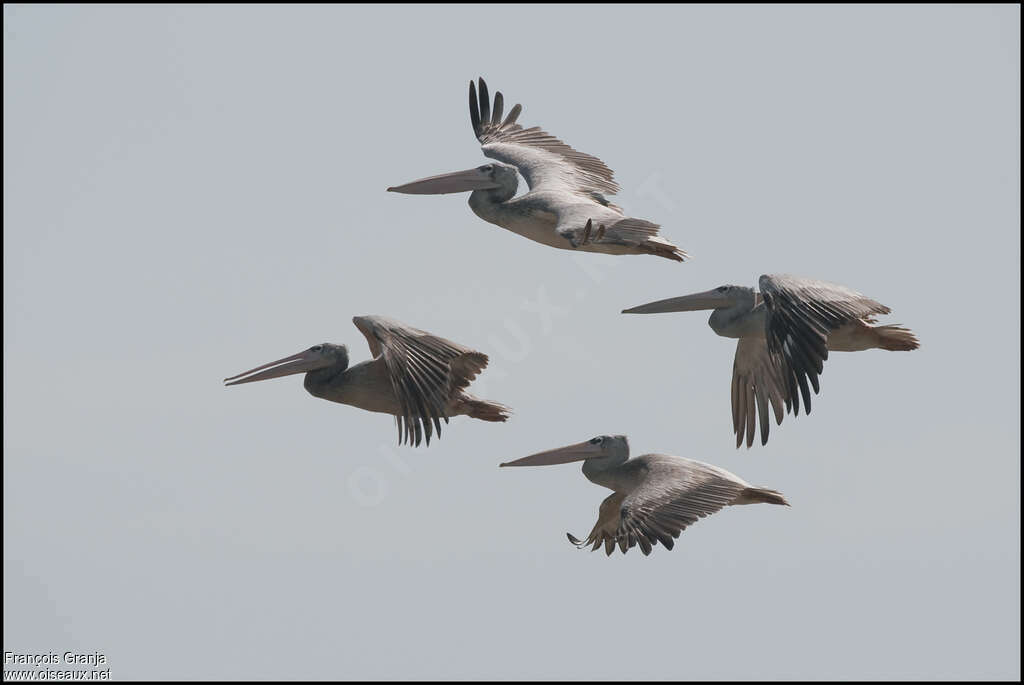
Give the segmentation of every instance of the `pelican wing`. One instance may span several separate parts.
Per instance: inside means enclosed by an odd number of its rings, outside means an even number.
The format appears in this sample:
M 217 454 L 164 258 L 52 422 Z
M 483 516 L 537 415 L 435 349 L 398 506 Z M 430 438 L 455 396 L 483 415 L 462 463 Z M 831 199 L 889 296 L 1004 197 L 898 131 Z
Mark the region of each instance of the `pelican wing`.
M 373 356 L 383 358 L 402 413 L 396 417 L 400 441 L 418 445 L 424 436 L 428 445 L 434 430 L 440 435 L 442 418 L 447 424 L 447 408 L 449 401 L 457 391 L 467 387 L 488 362 L 486 355 L 393 320 L 377 316 L 353 317 L 353 322 L 366 338 Z
M 837 284 L 785 275 L 762 275 L 759 280 L 759 288 L 768 308 L 766 334 L 769 350 L 784 356 L 788 369 L 786 380 L 794 414 L 799 414 L 799 399 L 802 394 L 806 414 L 811 409 L 809 381 L 815 393 L 819 392 L 818 376 L 822 373 L 823 363 L 828 357 L 827 341 L 829 333 L 847 323 L 877 314 L 889 314 L 889 308 L 857 292 Z
M 659 542 L 668 549 L 673 549 L 674 541 L 684 529 L 698 520 L 733 503 L 749 485 L 728 472 L 710 465 L 682 458 L 663 455 L 646 455 L 642 458 L 648 470 L 641 484 L 622 500 L 620 511 L 620 522 L 615 534 L 615 541 L 623 553 L 635 546 L 639 546 L 644 555 L 648 555 L 653 547 Z
M 621 504 L 626 495 L 622 493 L 614 493 L 601 502 L 599 509 L 599 514 L 597 522 L 586 540 L 580 541 L 571 534 L 567 533 L 570 542 L 580 548 L 592 545 L 591 551 L 595 551 L 603 545 L 606 553 L 609 557 L 616 546 L 616 535 L 621 519 L 620 514 Z
M 741 446 L 745 434 L 748 448 L 752 446 L 756 431 L 755 420 L 759 419 L 762 446 L 767 443 L 770 428 L 769 403 L 775 415 L 777 424 L 781 424 L 784 414 L 784 407 L 789 407 L 787 379 L 788 373 L 784 360 L 780 355 L 769 350 L 765 340 L 758 338 L 746 337 L 739 339 L 735 353 L 731 392 L 733 421 L 737 449 Z
M 481 78 L 479 82 L 479 99 L 475 83 L 470 82 L 469 99 L 471 119 L 474 131 L 486 156 L 515 166 L 526 180 L 531 189 L 571 190 L 605 205 L 609 204 L 602 194 L 616 194 L 620 187 L 613 179 L 613 172 L 598 158 L 576 150 L 562 141 L 537 127 L 524 129 L 516 121 L 523 108 L 517 103 L 503 121 L 503 95 L 496 92 L 492 110 L 486 82 Z

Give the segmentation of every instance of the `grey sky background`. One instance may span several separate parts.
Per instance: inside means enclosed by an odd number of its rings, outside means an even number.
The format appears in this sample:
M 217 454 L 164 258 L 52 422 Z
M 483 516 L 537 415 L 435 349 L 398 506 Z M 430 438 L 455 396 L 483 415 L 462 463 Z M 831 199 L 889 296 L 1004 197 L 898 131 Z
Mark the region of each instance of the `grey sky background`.
M 4 5 L 4 650 L 104 652 L 114 678 L 1020 678 L 1020 11 L 1018 6 L 556 7 L 97 7 Z M 765 448 L 734 450 L 728 402 L 734 343 L 713 335 L 703 313 L 626 318 L 623 307 L 783 271 L 842 283 L 885 302 L 923 341 L 916 353 L 833 354 L 810 416 L 787 417 Z M 422 197 L 387 194 L 387 186 L 484 163 L 466 114 L 466 83 L 479 75 L 525 109 L 520 122 L 540 126 L 614 168 L 626 212 L 662 223 L 664 234 L 695 257 L 682 265 L 654 258 L 576 255 L 535 244 L 475 218 L 462 196 Z M 297 377 L 226 389 L 220 379 L 323 341 L 347 343 L 354 362 L 370 356 L 352 315 L 384 314 L 488 353 L 493 361 L 472 390 L 516 409 L 506 425 L 456 418 L 428 449 L 399 448 L 392 419 L 310 397 Z M 732 507 L 687 529 L 674 550 L 609 558 L 572 549 L 564 533 L 586 534 L 607 491 L 586 481 L 577 465 L 500 471 L 498 462 L 605 433 L 629 434 L 634 454 L 660 451 L 710 462 L 786 494 L 793 507 Z

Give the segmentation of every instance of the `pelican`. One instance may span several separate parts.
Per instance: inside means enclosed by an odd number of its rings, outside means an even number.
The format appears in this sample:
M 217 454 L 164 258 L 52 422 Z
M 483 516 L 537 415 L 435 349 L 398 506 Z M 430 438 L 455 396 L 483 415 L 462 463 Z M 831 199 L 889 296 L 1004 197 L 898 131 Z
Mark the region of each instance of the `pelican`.
M 349 367 L 348 351 L 345 345 L 322 343 L 290 356 L 254 368 L 224 380 L 230 386 L 305 372 L 304 387 L 313 396 L 370 411 L 391 414 L 396 417 L 400 443 L 419 444 L 424 435 L 428 446 L 434 429 L 440 437 L 442 418 L 446 424 L 451 416 L 465 415 L 486 421 L 505 422 L 511 410 L 504 405 L 476 398 L 463 391 L 488 363 L 487 355 L 393 320 L 379 316 L 355 316 L 352 321 L 367 339 L 373 359 Z
M 658 234 L 659 224 L 625 216 L 622 209 L 606 198 L 620 191 L 611 171 L 600 159 L 578 151 L 537 127 L 523 129 L 516 121 L 523 108 L 517 103 L 503 121 L 503 95 L 496 92 L 492 111 L 486 83 L 479 78 L 479 99 L 474 82 L 469 83 L 470 114 L 474 133 L 482 145 L 483 155 L 498 161 L 462 171 L 433 176 L 388 189 L 392 192 L 415 194 L 442 194 L 471 191 L 469 204 L 475 214 L 486 221 L 548 246 L 608 254 L 650 254 L 681 262 L 688 255 Z M 525 179 L 531 191 L 515 198 L 518 186 L 518 171 Z
M 760 291 L 737 285 L 724 285 L 708 291 L 654 302 L 627 309 L 622 312 L 643 314 L 713 309 L 708 324 L 720 336 L 738 339 L 734 362 L 732 384 L 732 417 L 737 449 L 745 437 L 748 449 L 752 444 L 755 434 L 755 418 L 759 417 L 762 446 L 767 443 L 769 433 L 768 403 L 772 408 L 778 425 L 782 422 L 784 408 L 798 416 L 802 396 L 806 415 L 811 409 L 810 383 L 815 393 L 819 392 L 819 376 L 830 351 L 858 351 L 877 348 L 894 351 L 916 350 L 920 345 L 913 332 L 899 325 L 874 325 L 876 315 L 889 314 L 891 310 L 878 302 L 841 285 L 788 275 L 762 275 L 759 280 Z
M 617 545 L 623 554 L 638 544 L 645 557 L 659 541 L 670 551 L 681 532 L 699 519 L 730 505 L 765 503 L 788 506 L 786 499 L 778 491 L 752 486 L 734 474 L 709 464 L 680 457 L 661 454 L 647 454 L 630 459 L 627 436 L 597 436 L 588 441 L 538 453 L 499 465 L 503 467 L 549 465 L 583 461 L 582 472 L 588 480 L 614 492 L 600 503 L 598 519 L 587 539 L 582 541 L 567 533 L 570 542 L 580 548 L 590 546 L 592 552 L 602 546 L 609 557 Z

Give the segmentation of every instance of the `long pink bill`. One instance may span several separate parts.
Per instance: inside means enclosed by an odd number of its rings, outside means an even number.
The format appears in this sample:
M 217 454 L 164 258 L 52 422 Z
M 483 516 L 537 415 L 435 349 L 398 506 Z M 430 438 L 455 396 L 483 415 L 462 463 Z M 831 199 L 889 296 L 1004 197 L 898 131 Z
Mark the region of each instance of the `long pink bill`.
M 402 185 L 388 188 L 387 191 L 409 194 L 444 194 L 480 190 L 494 189 L 499 187 L 487 173 L 475 168 L 466 170 L 438 175 L 425 178 Z
M 729 307 L 733 302 L 731 297 L 715 289 L 700 293 L 661 300 L 623 310 L 622 313 L 643 314 L 694 311 Z
M 312 350 L 307 350 L 260 366 L 223 380 L 227 386 L 259 381 L 305 372 L 321 368 L 329 364 L 320 353 Z
M 514 466 L 535 466 L 563 464 L 601 456 L 603 452 L 601 446 L 587 441 L 572 445 L 541 452 L 512 461 L 500 464 L 501 467 Z

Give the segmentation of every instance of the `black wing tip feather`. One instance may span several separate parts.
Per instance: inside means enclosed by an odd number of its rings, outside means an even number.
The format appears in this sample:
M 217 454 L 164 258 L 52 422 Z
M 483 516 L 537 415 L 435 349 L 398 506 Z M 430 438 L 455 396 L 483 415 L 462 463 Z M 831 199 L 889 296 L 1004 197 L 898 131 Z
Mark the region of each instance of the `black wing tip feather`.
M 479 106 L 476 87 L 472 79 L 469 84 L 469 103 L 471 118 L 471 122 L 474 132 L 478 133 L 480 128 Z
M 474 132 L 478 138 L 483 135 L 486 129 L 490 124 L 490 102 L 488 89 L 485 81 L 482 77 L 478 77 L 478 85 L 471 79 L 469 85 L 469 98 L 471 121 Z
M 479 81 L 479 90 L 480 106 L 479 117 L 482 124 L 486 126 L 489 122 L 490 118 L 490 99 L 488 89 L 485 81 L 480 76 Z
M 470 80 L 469 85 L 469 100 L 471 119 L 474 132 L 478 139 L 493 131 L 498 131 L 514 125 L 522 110 L 522 106 L 518 103 L 514 105 L 505 119 L 501 119 L 504 107 L 504 95 L 499 91 L 495 91 L 492 108 L 490 95 L 486 82 L 482 77 L 478 77 L 477 82 Z
M 412 447 L 418 447 L 423 443 L 429 448 L 431 438 L 435 436 L 437 441 L 441 436 L 441 425 L 437 417 L 431 415 L 424 417 L 402 417 L 396 416 L 397 427 L 399 434 L 399 445 L 408 445 Z M 441 416 L 445 423 L 449 424 L 449 417 Z

